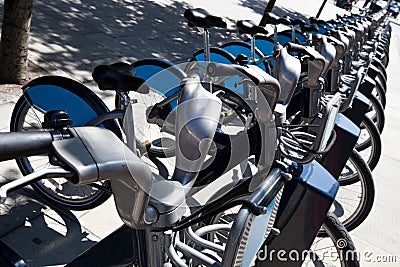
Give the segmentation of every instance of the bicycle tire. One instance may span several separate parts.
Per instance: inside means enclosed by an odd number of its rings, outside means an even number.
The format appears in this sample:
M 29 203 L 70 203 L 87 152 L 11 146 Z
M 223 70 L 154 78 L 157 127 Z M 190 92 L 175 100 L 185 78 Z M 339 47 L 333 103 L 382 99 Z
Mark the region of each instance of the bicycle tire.
M 373 95 L 370 95 L 369 99 L 371 103 L 371 111 L 375 113 L 372 115 L 371 115 L 367 113 L 366 115 L 371 118 L 377 127 L 380 133 L 383 131 L 385 123 L 385 118 L 384 109 L 382 105 L 378 99 Z
M 380 84 L 381 85 L 384 92 L 386 95 L 387 89 L 387 81 L 383 73 L 382 72 L 381 68 L 380 71 L 378 73 L 377 77 L 375 78 L 375 82 Z
M 377 75 L 383 74 L 382 75 L 383 81 L 385 81 L 386 83 L 387 79 L 387 72 L 385 66 L 383 66 L 382 62 L 378 61 L 380 62 L 376 65 L 379 65 L 377 66 L 380 71 L 380 74 Z M 386 90 L 386 85 L 385 88 Z
M 380 72 L 382 75 L 384 79 L 384 81 L 387 81 L 387 73 L 386 69 L 382 63 L 381 61 L 377 60 L 376 66 L 380 71 Z
M 359 204 L 356 209 L 354 213 L 342 222 L 348 231 L 352 230 L 359 226 L 367 217 L 372 209 L 375 197 L 375 189 L 372 174 L 368 166 L 359 153 L 354 149 L 349 159 L 357 170 L 357 174 L 350 177 L 345 178 L 341 176 L 338 181 L 341 189 L 346 190 L 346 186 L 354 185 L 355 183 L 360 182 L 361 186 L 362 194 L 360 198 Z
M 69 182 L 65 182 L 65 187 L 73 188 L 84 194 L 84 190 L 89 190 L 90 194 L 89 196 L 81 199 L 73 199 L 73 195 L 68 197 L 59 192 L 58 193 L 54 190 L 44 185 L 45 181 L 49 179 L 44 179 L 31 184 L 32 187 L 39 196 L 47 202 L 63 209 L 76 210 L 87 210 L 98 206 L 105 202 L 110 196 L 111 185 L 109 181 L 105 181 L 100 185 L 104 187 L 104 190 L 94 188 L 89 185 L 76 186 Z M 23 124 L 29 110 L 32 106 L 26 98 L 24 94 L 17 102 L 12 113 L 10 124 L 10 131 L 22 131 Z M 81 91 L 77 95 L 83 102 L 94 110 L 98 114 L 106 112 L 105 108 L 97 101 L 101 101 L 92 95 L 93 93 L 86 95 L 91 100 L 87 100 L 83 97 L 79 97 L 86 92 L 82 88 L 76 87 L 76 89 Z M 22 158 L 16 160 L 18 167 L 23 175 L 28 175 L 34 171 L 29 158 Z M 39 79 L 38 83 L 34 82 L 32 85 L 39 84 L 44 81 L 53 81 L 55 85 L 54 78 L 56 81 L 58 77 L 44 77 Z M 116 132 L 115 125 L 111 122 L 105 123 L 105 127 L 110 129 Z M 83 86 L 76 82 L 68 79 L 68 82 L 76 83 Z M 64 82 L 65 77 L 57 82 Z M 36 130 L 41 130 L 41 126 Z M 120 136 L 120 131 L 116 133 Z M 93 194 L 90 192 L 94 189 Z
M 333 242 L 337 251 L 340 256 L 341 261 L 341 266 L 352 267 L 356 267 L 360 266 L 358 257 L 355 253 L 356 249 L 347 229 L 333 213 L 328 213 L 326 218 L 322 226 L 326 232 Z
M 386 105 L 386 92 L 383 86 L 380 81 L 376 80 L 374 81 L 376 82 L 375 89 L 376 93 L 374 95 L 379 101 L 382 105 L 383 109 L 385 109 Z
M 359 144 L 356 144 L 355 149 L 359 152 L 365 151 L 366 149 L 370 148 L 371 150 L 367 159 L 366 160 L 369 167 L 371 171 L 374 170 L 378 163 L 381 155 L 382 150 L 382 146 L 380 134 L 376 126 L 370 118 L 366 117 L 365 117 L 361 125 L 361 128 L 364 128 L 368 132 L 370 137 L 369 137 L 367 141 Z

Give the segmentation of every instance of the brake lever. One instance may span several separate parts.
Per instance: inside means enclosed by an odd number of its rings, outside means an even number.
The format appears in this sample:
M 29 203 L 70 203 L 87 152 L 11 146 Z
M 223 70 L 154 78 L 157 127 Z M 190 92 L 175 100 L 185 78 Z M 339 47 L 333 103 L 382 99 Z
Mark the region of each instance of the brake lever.
M 72 177 L 74 174 L 71 172 L 60 167 L 56 166 L 51 166 L 51 167 L 44 169 L 36 171 L 35 172 L 25 176 L 23 178 L 17 179 L 4 185 L 0 187 L 0 199 L 3 199 L 7 197 L 8 192 L 13 191 L 20 188 L 25 186 L 42 179 L 45 178 L 68 177 Z

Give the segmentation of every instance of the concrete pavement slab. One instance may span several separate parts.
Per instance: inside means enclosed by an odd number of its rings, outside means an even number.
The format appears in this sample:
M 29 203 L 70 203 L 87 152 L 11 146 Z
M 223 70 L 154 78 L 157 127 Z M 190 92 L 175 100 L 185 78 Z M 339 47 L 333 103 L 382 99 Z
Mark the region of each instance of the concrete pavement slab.
M 126 42 L 120 38 L 112 37 L 108 34 L 101 32 L 102 33 L 86 34 L 87 35 L 85 36 L 94 41 L 99 45 L 103 46 L 111 51 L 112 51 L 114 60 L 115 60 L 115 56 L 117 55 L 121 57 L 128 57 L 131 55 L 136 55 L 135 60 L 145 57 L 145 55 L 140 53 L 142 52 L 141 51 L 133 46 L 131 43 Z M 90 63 L 94 61 L 85 60 L 84 63 Z
M 373 174 L 377 174 L 385 179 L 388 179 L 395 183 L 400 183 L 399 175 L 400 171 L 400 160 L 394 158 L 389 155 L 387 155 L 383 154 L 376 168 L 373 172 Z M 379 183 L 379 180 L 375 181 Z
M 400 125 L 396 123 L 389 123 L 392 122 L 400 121 L 400 108 L 393 107 L 391 106 L 387 106 L 385 110 L 385 121 L 386 121 L 388 125 L 390 125 L 393 129 L 400 130 Z
M 385 127 L 384 131 L 381 136 L 381 138 L 385 141 L 383 145 L 383 154 L 387 155 L 395 159 L 400 159 L 399 141 L 400 131 L 400 130 L 390 126 L 390 124 L 386 124 Z
M 96 235 L 101 238 L 104 238 L 110 234 L 116 229 L 123 225 L 123 223 L 118 214 L 116 209 L 115 204 L 113 197 L 112 197 L 101 205 L 77 217 L 80 223 L 90 230 L 93 230 Z
M 400 257 L 383 250 L 380 248 L 362 239 L 355 235 L 352 235 L 353 242 L 357 244 L 356 248 L 358 253 L 357 255 L 360 260 L 360 266 L 367 267 L 377 267 L 375 266 L 384 267 L 394 267 L 400 261 Z
M 4 101 L 11 101 L 3 104 L 0 104 L 0 115 L 2 119 L 0 121 L 0 132 L 4 132 L 9 131 L 10 117 L 11 119 L 12 110 L 15 104 L 14 104 L 18 98 L 16 94 L 9 94 L 4 92 L 0 92 L 1 95 L 1 93 L 4 94 L 11 95 L 11 97 L 6 97 L 6 100 Z
M 399 225 L 399 215 L 392 212 L 393 211 L 378 203 L 375 203 L 374 207 L 366 220 L 357 228 L 351 232 L 351 236 L 356 236 L 372 244 L 389 253 L 396 255 L 400 255 L 400 245 L 398 241 L 400 238 L 400 233 L 398 229 L 397 225 Z M 357 242 L 355 245 L 357 246 Z
M 400 205 L 395 205 L 399 198 L 397 194 L 393 194 L 393 192 L 400 192 L 400 181 L 394 181 L 385 177 L 381 176 L 379 172 L 374 172 L 375 190 L 375 198 L 376 204 L 389 210 L 391 214 L 400 214 Z

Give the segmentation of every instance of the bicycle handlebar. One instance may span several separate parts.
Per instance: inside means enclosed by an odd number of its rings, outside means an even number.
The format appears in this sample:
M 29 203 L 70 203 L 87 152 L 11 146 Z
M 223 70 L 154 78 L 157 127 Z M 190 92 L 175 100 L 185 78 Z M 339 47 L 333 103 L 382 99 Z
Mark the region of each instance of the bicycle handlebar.
M 289 42 L 285 45 L 289 52 L 295 52 L 299 53 L 303 55 L 306 55 L 310 57 L 310 60 L 314 60 L 316 58 L 314 53 L 312 53 L 312 50 L 308 49 L 306 48 L 308 47 L 298 44 Z
M 2 161 L 19 158 L 42 154 L 50 152 L 51 144 L 54 139 L 54 135 L 48 131 L 42 131 L 38 132 L 22 132 L 0 133 L 0 161 Z

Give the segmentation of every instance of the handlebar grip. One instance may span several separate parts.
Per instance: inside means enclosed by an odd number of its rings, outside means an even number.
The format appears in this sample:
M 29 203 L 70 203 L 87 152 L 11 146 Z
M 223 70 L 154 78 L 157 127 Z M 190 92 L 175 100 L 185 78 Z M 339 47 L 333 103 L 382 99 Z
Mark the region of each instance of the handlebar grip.
M 315 59 L 314 55 L 308 51 L 307 47 L 302 45 L 297 44 L 289 42 L 284 46 L 288 49 L 289 52 L 296 52 L 301 54 L 310 56 L 310 59 L 313 60 Z
M 4 133 L 0 133 L 0 161 L 3 161 L 13 159 L 42 154 L 50 152 L 53 139 L 53 135 L 49 132 L 42 131 L 38 132 L 20 132 Z
M 206 70 L 207 74 L 211 77 L 228 76 L 238 75 L 240 73 L 232 66 L 235 66 L 230 64 L 216 63 L 209 63 L 206 68 Z

